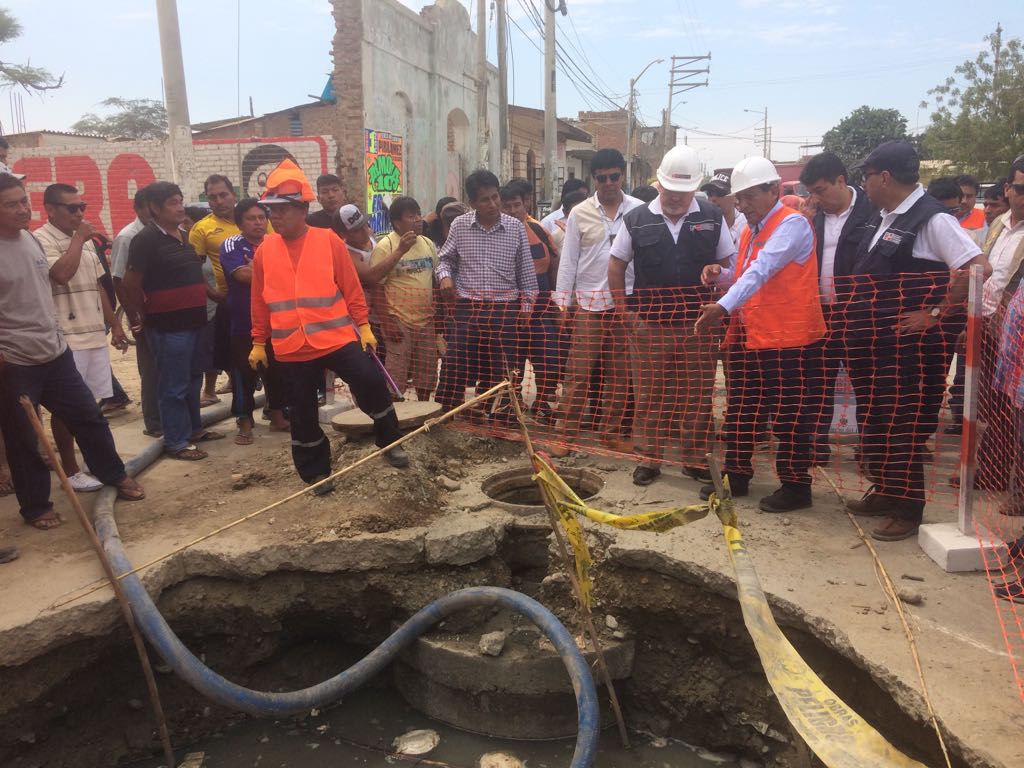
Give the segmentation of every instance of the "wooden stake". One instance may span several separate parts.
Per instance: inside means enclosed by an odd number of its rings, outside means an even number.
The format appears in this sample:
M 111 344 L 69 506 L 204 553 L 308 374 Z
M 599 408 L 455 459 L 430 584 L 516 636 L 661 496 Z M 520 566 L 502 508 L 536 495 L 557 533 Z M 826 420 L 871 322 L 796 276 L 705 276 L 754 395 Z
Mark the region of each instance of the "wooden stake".
M 173 768 L 176 764 L 167 726 L 155 679 L 145 645 L 134 619 L 133 612 L 121 585 L 88 517 L 83 509 L 73 488 L 57 457 L 31 400 L 23 395 L 20 402 L 42 445 L 56 473 L 78 519 L 101 563 L 105 573 L 113 589 L 133 639 L 146 682 L 152 707 L 159 731 L 165 759 L 169 768 Z
M 570 579 L 586 632 L 589 637 L 596 656 L 599 674 L 608 691 L 611 706 L 615 716 L 622 745 L 626 749 L 632 748 L 629 736 L 613 682 L 605 660 L 604 652 L 589 608 L 584 601 L 582 588 L 576 576 L 574 561 L 570 555 L 562 534 L 555 503 L 548 488 L 542 482 L 539 486 L 552 530 L 565 568 Z M 532 441 L 525 423 L 519 399 L 513 387 L 509 384 L 509 395 L 523 434 L 526 450 L 535 470 L 539 471 L 542 460 L 534 451 Z

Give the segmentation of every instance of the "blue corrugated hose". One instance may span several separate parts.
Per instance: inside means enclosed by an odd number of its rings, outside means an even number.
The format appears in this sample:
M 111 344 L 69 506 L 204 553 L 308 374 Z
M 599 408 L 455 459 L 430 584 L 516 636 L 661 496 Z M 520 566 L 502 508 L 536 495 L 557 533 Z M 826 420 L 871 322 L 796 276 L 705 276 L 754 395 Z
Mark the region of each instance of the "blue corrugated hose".
M 437 600 L 420 610 L 364 658 L 347 670 L 317 685 L 291 692 L 268 692 L 252 690 L 231 682 L 207 667 L 185 647 L 166 622 L 136 575 L 129 575 L 121 581 L 141 632 L 176 674 L 209 699 L 227 707 L 261 717 L 276 717 L 299 713 L 338 702 L 368 681 L 396 659 L 399 653 L 431 628 L 452 614 L 465 608 L 499 606 L 513 611 L 527 618 L 544 633 L 557 650 L 570 676 L 578 706 L 578 733 L 571 768 L 589 768 L 594 761 L 599 732 L 600 716 L 595 687 L 589 668 L 570 633 L 548 609 L 528 596 L 504 588 L 480 587 L 459 590 Z M 116 572 L 127 573 L 133 568 L 124 549 L 113 514 L 116 491 L 107 486 L 99 495 L 94 512 L 97 533 Z M 129 474 L 135 475 L 158 459 L 162 453 L 162 442 L 156 441 L 126 464 Z M 205 424 L 227 417 L 224 407 L 203 412 Z

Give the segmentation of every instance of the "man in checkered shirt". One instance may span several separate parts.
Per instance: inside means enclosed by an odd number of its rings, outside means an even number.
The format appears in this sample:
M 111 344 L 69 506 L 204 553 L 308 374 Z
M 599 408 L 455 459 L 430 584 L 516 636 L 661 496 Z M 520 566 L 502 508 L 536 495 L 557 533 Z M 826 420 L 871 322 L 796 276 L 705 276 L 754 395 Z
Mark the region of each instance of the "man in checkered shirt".
M 448 345 L 435 398 L 449 411 L 464 402 L 466 385 L 495 383 L 512 371 L 522 371 L 517 334 L 517 323 L 528 323 L 538 292 L 538 287 L 525 227 L 520 221 L 502 213 L 500 207 L 499 180 L 491 171 L 479 170 L 467 176 L 464 186 L 466 196 L 473 210 L 455 219 L 446 242 L 441 249 L 435 274 L 443 297 L 456 308 L 446 333 Z

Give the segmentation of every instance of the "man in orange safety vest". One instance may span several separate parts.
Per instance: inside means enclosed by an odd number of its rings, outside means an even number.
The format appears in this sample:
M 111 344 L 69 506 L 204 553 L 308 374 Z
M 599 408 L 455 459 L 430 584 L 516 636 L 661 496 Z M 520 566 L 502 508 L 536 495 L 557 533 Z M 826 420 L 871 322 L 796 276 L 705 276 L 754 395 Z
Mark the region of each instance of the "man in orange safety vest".
M 271 340 L 275 360 L 288 389 L 293 460 L 300 477 L 310 485 L 330 475 L 330 445 L 319 424 L 317 390 L 325 369 L 331 369 L 348 384 L 357 406 L 373 419 L 375 442 L 381 448 L 401 437 L 394 407 L 383 373 L 366 352 L 376 350 L 377 342 L 369 326 L 367 302 L 345 243 L 330 229 L 309 228 L 306 221 L 310 201 L 315 198 L 308 181 L 292 160 L 285 160 L 269 175 L 262 203 L 268 206 L 274 231 L 266 236 L 254 256 L 252 267 L 252 349 L 248 361 L 254 369 L 267 364 L 266 343 Z M 408 453 L 399 445 L 384 454 L 391 466 L 404 467 L 409 463 Z M 330 492 L 330 483 L 318 488 L 318 492 Z

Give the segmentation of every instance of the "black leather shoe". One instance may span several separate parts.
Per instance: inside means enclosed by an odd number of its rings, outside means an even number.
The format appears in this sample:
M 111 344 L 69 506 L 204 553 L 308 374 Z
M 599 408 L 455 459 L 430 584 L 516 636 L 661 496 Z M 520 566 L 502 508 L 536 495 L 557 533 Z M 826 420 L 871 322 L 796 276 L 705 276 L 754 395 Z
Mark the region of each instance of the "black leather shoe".
M 761 499 L 758 506 L 762 511 L 770 513 L 782 513 L 809 508 L 813 506 L 810 486 L 784 485 L 768 496 Z
M 313 495 L 319 497 L 325 496 L 331 494 L 336 488 L 333 480 L 325 483 L 312 490 Z M 328 476 L 324 475 L 313 480 L 311 485 L 323 480 Z
M 410 461 L 408 454 L 403 447 L 399 445 L 384 453 L 384 458 L 392 467 L 399 468 L 404 468 L 408 466 Z
M 632 477 L 634 485 L 643 486 L 647 486 L 654 482 L 661 474 L 661 470 L 656 467 L 639 466 L 634 469 Z
M 706 468 L 698 466 L 683 466 L 682 471 L 684 475 L 704 483 L 710 483 L 712 480 L 709 470 Z
M 743 477 L 729 477 L 731 494 L 733 498 L 741 498 L 749 495 L 749 478 Z M 708 500 L 711 494 L 716 492 L 713 483 L 702 486 L 699 496 L 703 500 Z

